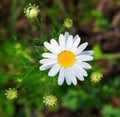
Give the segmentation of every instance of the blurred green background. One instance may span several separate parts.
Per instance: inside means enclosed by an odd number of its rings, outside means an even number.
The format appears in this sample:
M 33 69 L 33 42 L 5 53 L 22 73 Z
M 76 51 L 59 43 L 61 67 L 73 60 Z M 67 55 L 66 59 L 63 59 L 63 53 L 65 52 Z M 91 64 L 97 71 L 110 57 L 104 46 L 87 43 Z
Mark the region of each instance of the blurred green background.
M 120 0 L 46 0 L 42 1 L 38 0 L 1 0 L 0 9 L 0 117 L 120 117 L 120 51 Z M 72 35 L 79 34 L 82 39 L 82 42 L 88 41 L 89 45 L 88 49 L 94 49 L 94 61 L 90 62 L 93 67 L 92 70 L 88 70 L 89 75 L 84 82 L 78 81 L 78 86 L 67 86 L 64 82 L 64 85 L 60 86 L 57 85 L 57 76 L 54 78 L 48 78 L 48 71 L 40 72 L 38 67 L 40 66 L 39 61 L 41 58 L 41 54 L 45 51 L 47 51 L 43 46 L 44 39 L 41 34 L 41 32 L 38 27 L 37 23 L 34 19 L 32 20 L 26 18 L 23 10 L 25 6 L 30 3 L 38 5 L 40 9 L 39 18 L 42 22 L 44 29 L 49 41 L 51 38 L 55 38 L 57 34 L 61 28 L 64 22 L 65 18 L 69 18 L 73 19 L 73 27 L 69 29 L 65 28 L 62 32 L 69 31 Z M 46 107 L 43 103 L 43 97 L 50 94 L 54 94 L 58 99 L 58 104 L 54 107 Z M 101 81 L 97 84 L 93 84 L 90 79 L 91 73 L 96 71 L 103 72 L 103 77 Z M 16 88 L 18 92 L 18 97 L 14 100 L 10 100 L 6 98 L 5 91 L 9 88 Z M 20 79 L 23 82 L 19 82 Z

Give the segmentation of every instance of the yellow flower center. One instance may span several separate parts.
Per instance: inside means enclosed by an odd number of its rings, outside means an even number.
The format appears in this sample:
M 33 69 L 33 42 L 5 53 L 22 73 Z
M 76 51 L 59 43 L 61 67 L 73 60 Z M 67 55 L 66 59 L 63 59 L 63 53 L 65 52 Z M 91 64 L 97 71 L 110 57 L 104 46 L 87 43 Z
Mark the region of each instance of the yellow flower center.
M 74 64 L 75 60 L 75 56 L 73 52 L 65 50 L 66 51 L 64 51 L 59 54 L 57 59 L 59 64 L 63 67 L 67 68 L 68 67 L 72 66 Z

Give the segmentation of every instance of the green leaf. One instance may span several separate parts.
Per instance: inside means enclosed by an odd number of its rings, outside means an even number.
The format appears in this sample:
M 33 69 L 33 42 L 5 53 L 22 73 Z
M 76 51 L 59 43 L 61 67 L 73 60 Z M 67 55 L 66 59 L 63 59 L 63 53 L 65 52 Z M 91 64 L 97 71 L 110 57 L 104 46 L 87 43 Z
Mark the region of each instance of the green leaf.
M 102 110 L 102 113 L 103 117 L 119 117 L 120 109 L 112 107 L 112 105 L 105 105 Z
M 101 48 L 99 44 L 98 44 L 94 45 L 94 46 L 92 50 L 94 51 L 94 56 L 93 54 L 94 58 L 95 59 L 97 60 L 102 58 L 103 54 Z
M 92 16 L 93 16 L 98 19 L 102 18 L 103 16 L 102 12 L 98 10 L 92 10 L 91 12 Z

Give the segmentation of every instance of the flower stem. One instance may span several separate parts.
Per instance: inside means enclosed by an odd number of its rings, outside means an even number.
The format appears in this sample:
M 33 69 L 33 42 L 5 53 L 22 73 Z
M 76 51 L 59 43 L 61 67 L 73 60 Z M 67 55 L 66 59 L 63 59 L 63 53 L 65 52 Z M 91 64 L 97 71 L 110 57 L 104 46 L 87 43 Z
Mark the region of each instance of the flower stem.
M 40 30 L 42 33 L 44 39 L 47 39 L 47 37 L 43 27 L 42 24 L 41 20 L 38 19 L 38 17 L 35 17 L 35 19 L 38 25 Z
M 57 34 L 56 37 L 58 37 L 61 32 L 65 29 L 65 26 L 63 25 Z
M 102 54 L 105 55 L 100 58 L 111 60 L 119 59 L 120 58 L 120 54 L 119 53 L 117 54 Z
M 14 11 L 16 8 L 16 0 L 11 0 L 11 18 L 10 29 L 11 33 L 15 33 L 15 29 L 16 19 L 16 12 Z

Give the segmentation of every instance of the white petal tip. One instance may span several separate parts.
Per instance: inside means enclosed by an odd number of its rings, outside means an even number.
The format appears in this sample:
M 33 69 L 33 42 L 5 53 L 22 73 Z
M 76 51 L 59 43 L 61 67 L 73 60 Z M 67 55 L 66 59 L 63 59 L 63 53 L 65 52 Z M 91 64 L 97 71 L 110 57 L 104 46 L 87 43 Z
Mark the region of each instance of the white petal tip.
M 88 69 L 92 69 L 92 65 L 91 67 L 90 65 Z
M 76 84 L 78 83 L 73 83 L 74 86 L 78 85 Z
M 39 60 L 39 63 L 41 63 L 41 60 Z
M 56 40 L 52 39 L 51 38 L 50 43 L 52 43 Z
M 59 87 L 60 86 L 64 83 L 58 83 Z
M 44 42 L 44 44 L 43 42 L 44 46 L 49 42 Z
M 42 61 L 44 60 L 39 60 L 39 63 L 42 64 L 44 63 Z
M 70 33 L 66 31 L 64 34 L 65 35 Z
M 69 84 L 68 82 L 67 85 L 70 86 L 71 84 L 72 83 Z
M 95 57 L 91 56 L 91 60 L 95 59 L 93 58 Z
M 45 70 L 44 67 L 40 66 L 39 69 L 40 71 L 44 71 Z
M 80 79 L 80 81 L 84 81 L 84 79 Z
M 43 52 L 42 57 L 44 57 L 44 53 Z
M 63 85 L 63 82 L 65 81 L 59 81 L 58 79 L 58 84 L 59 86 Z
M 63 34 L 60 34 L 59 37 L 63 37 Z
M 94 53 L 94 51 L 91 51 L 92 56 Z
M 48 76 L 52 77 L 55 76 L 54 74 L 50 73 L 48 73 Z
M 88 42 L 85 42 L 86 45 L 88 45 Z

